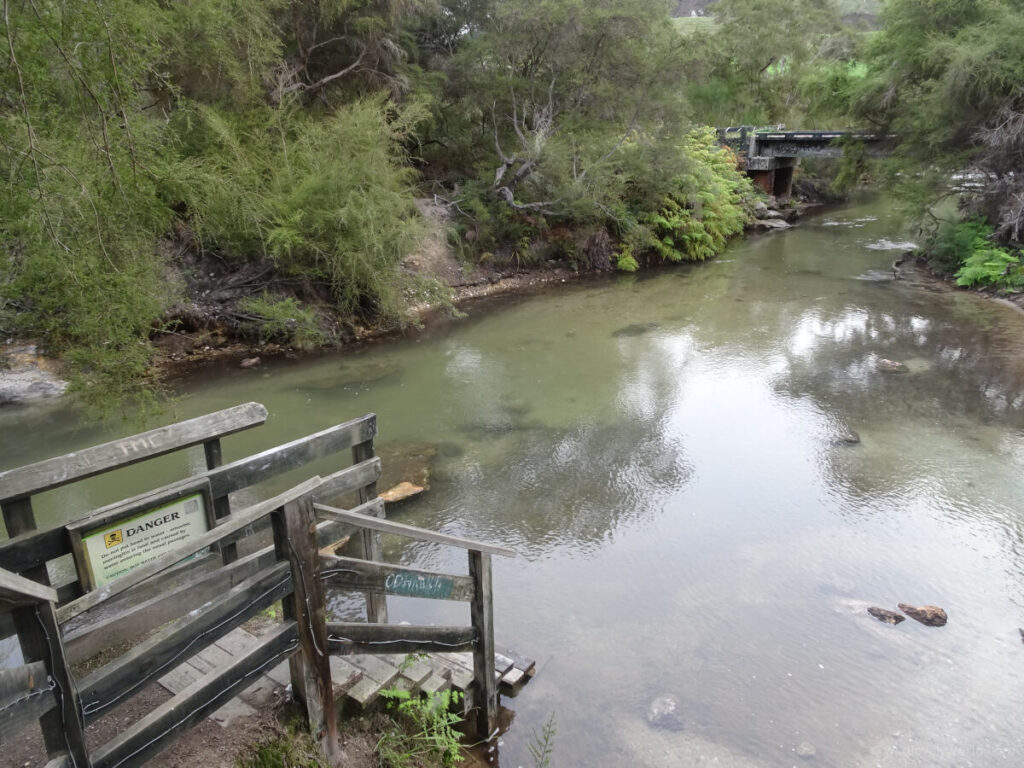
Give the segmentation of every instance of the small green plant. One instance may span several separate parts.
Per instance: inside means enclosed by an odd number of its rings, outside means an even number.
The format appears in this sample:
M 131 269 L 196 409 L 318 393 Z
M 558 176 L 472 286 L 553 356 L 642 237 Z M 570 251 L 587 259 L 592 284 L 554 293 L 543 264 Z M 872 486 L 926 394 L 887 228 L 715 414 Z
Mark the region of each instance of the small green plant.
M 529 750 L 534 760 L 535 768 L 550 768 L 551 759 L 554 749 L 554 738 L 556 734 L 556 722 L 554 713 L 552 713 L 542 728 L 540 735 L 534 729 L 532 741 L 529 746 Z
M 236 768 L 324 768 L 316 745 L 312 737 L 308 732 L 301 717 L 294 717 L 282 727 L 276 727 L 236 758 Z
M 239 302 L 239 309 L 250 316 L 256 318 L 253 322 L 262 342 L 277 340 L 304 349 L 314 348 L 325 344 L 325 337 L 318 327 L 315 315 L 311 310 L 300 307 L 297 301 L 291 296 L 282 300 L 275 300 L 265 294 L 259 297 L 246 297 Z
M 380 692 L 388 700 L 388 706 L 395 718 L 394 726 L 384 733 L 377 745 L 378 758 L 381 768 L 428 768 L 432 766 L 452 767 L 462 760 L 459 735 L 453 728 L 461 719 L 451 710 L 460 700 L 461 695 L 455 691 L 438 692 L 425 697 L 414 696 L 409 691 L 392 689 Z
M 1019 253 L 992 243 L 993 230 L 984 219 L 975 218 L 962 221 L 946 221 L 941 224 L 927 249 L 934 267 L 954 274 L 957 284 L 964 287 L 990 286 L 1017 291 L 1024 286 L 1024 272 Z

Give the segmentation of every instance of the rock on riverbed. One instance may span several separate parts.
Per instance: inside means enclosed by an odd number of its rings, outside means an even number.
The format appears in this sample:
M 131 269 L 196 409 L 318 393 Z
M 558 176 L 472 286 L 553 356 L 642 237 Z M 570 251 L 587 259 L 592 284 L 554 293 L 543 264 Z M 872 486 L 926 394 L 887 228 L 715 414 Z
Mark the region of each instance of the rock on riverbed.
M 679 711 L 678 699 L 669 694 L 663 694 L 652 700 L 648 707 L 646 719 L 653 727 L 671 730 L 681 730 L 683 726 Z
M 901 611 L 917 621 L 928 626 L 944 626 L 947 622 L 947 615 L 943 608 L 933 605 L 915 606 L 904 603 L 899 603 L 898 607 Z

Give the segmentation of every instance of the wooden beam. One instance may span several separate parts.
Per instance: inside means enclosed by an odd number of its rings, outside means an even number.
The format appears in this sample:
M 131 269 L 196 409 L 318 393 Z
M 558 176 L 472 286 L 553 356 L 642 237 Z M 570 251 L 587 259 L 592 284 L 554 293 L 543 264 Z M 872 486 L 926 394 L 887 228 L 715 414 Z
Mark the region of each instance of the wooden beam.
M 464 538 L 436 532 L 384 519 L 380 519 L 353 511 L 339 509 L 321 504 L 315 504 L 314 508 L 320 516 L 326 519 L 347 523 L 382 532 L 395 534 L 418 540 L 445 544 L 465 549 L 508 557 L 516 557 L 517 553 L 513 550 Z
M 472 627 L 422 626 L 344 622 L 331 622 L 327 624 L 328 644 L 332 653 L 346 655 L 362 653 L 374 654 L 389 653 L 445 652 L 461 652 L 473 649 L 476 644 L 476 632 Z
M 0 500 L 4 501 L 35 494 L 142 461 L 205 442 L 212 438 L 231 434 L 264 423 L 268 414 L 263 405 L 253 402 L 205 415 L 25 466 L 0 472 Z
M 376 433 L 376 416 L 369 414 L 222 466 L 206 473 L 210 480 L 214 497 L 242 489 L 273 476 L 302 466 L 315 460 L 341 451 L 355 444 L 372 438 Z
M 192 539 L 174 551 L 165 554 L 110 582 L 99 589 L 86 594 L 59 609 L 58 618 L 63 622 L 91 608 L 174 565 L 183 559 L 223 539 L 229 534 L 242 529 L 288 503 L 313 491 L 320 483 L 320 477 L 315 477 L 278 495 L 239 512 L 221 525 L 202 535 Z
M 16 605 L 44 602 L 57 602 L 57 592 L 53 588 L 20 576 L 0 567 L 0 602 Z
M 383 552 L 380 532 L 364 527 L 359 533 L 359 541 L 362 559 L 372 561 L 383 561 Z M 388 619 L 386 596 L 370 590 L 365 596 L 367 621 L 377 623 L 387 623 Z M 359 463 L 376 457 L 372 438 L 352 447 L 353 463 Z M 376 480 L 358 489 L 358 499 L 361 506 L 377 497 Z M 386 515 L 382 504 L 373 514 L 381 519 Z
M 57 701 L 49 682 L 45 662 L 37 661 L 26 665 L 0 671 L 0 743 L 8 743 L 28 724 L 37 721 L 56 706 Z
M 291 592 L 291 581 L 288 564 L 283 562 L 244 581 L 215 600 L 199 608 L 194 615 L 185 616 L 105 666 L 91 673 L 80 682 L 78 690 L 87 723 L 104 715 L 108 709 L 185 659 L 227 634 L 265 608 Z
M 297 647 L 297 628 L 294 622 L 290 621 L 263 638 L 259 645 L 229 665 L 195 682 L 95 751 L 92 758 L 92 768 L 133 768 L 144 765 L 151 757 L 165 747 L 180 734 L 218 708 L 239 690 L 252 684 L 258 674 Z
M 283 550 L 287 555 L 292 577 L 292 593 L 289 612 L 297 624 L 300 650 L 290 661 L 293 691 L 300 695 L 306 709 L 310 732 L 330 766 L 340 761 L 340 747 L 329 656 L 327 652 L 326 607 L 324 588 L 319 572 L 318 549 L 315 534 L 315 515 L 309 495 L 289 502 L 282 511 L 275 512 L 273 518 L 276 546 L 279 553 Z
M 321 556 L 321 576 L 334 587 L 391 595 L 460 601 L 470 601 L 474 594 L 474 583 L 469 577 L 453 575 L 346 557 L 330 556 Z
M 54 758 L 65 752 L 69 755 L 71 763 L 79 768 L 86 768 L 90 765 L 84 737 L 84 723 L 82 719 L 77 690 L 66 660 L 52 603 L 45 602 L 13 610 L 23 657 L 27 663 L 41 661 L 45 665 L 47 674 L 53 682 L 57 706 L 42 716 L 39 721 L 48 757 Z
M 494 674 L 495 662 L 495 650 L 493 620 L 492 581 L 490 554 L 471 550 L 468 554 L 470 577 L 475 581 L 475 595 L 470 604 L 471 622 L 476 634 L 477 642 L 473 649 L 474 677 L 474 702 L 477 708 L 476 728 L 478 737 L 489 741 L 498 729 L 498 692 Z

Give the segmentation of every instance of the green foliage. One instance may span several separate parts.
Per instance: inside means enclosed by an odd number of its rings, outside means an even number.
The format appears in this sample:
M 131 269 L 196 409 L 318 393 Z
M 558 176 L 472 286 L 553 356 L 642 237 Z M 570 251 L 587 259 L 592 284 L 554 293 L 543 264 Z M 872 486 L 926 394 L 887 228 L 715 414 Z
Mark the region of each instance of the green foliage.
M 687 67 L 689 76 L 682 87 L 698 119 L 710 125 L 766 124 L 800 122 L 817 108 L 818 95 L 802 87 L 804 79 L 824 67 L 849 60 L 857 33 L 841 24 L 838 8 L 828 0 L 720 0 L 710 7 L 715 23 L 689 33 L 690 53 Z
M 276 728 L 236 758 L 236 768 L 325 768 L 319 757 L 319 751 L 300 716 L 292 718 L 283 728 Z
M 311 310 L 300 307 L 294 296 L 276 300 L 265 294 L 259 297 L 246 297 L 239 302 L 239 310 L 256 318 L 254 321 L 261 343 L 272 340 L 292 345 L 301 349 L 312 349 L 323 345 L 326 339 L 318 325 L 316 315 Z
M 734 156 L 716 145 L 710 132 L 692 132 L 681 148 L 686 164 L 682 173 L 676 177 L 659 201 L 656 209 L 639 211 L 635 225 L 626 235 L 635 248 L 650 249 L 665 261 L 702 261 L 712 257 L 722 250 L 730 237 L 742 231 L 745 221 L 743 197 L 751 193 L 750 182 L 737 171 Z
M 554 738 L 556 734 L 556 724 L 554 712 L 544 724 L 540 735 L 533 731 L 533 739 L 529 746 L 529 750 L 534 760 L 535 768 L 550 768 L 551 760 L 554 749 Z
M 990 286 L 1010 290 L 1018 290 L 1024 287 L 1024 268 L 1021 264 L 1020 253 L 993 243 L 993 230 L 984 219 L 975 218 L 960 221 L 948 220 L 942 222 L 926 247 L 932 265 L 941 270 L 955 275 L 957 284 L 964 287 Z
M 451 711 L 453 706 L 458 703 L 460 694 L 451 690 L 435 693 L 425 697 L 415 696 L 404 690 L 383 690 L 382 694 L 388 701 L 390 710 L 394 713 L 396 720 L 395 726 L 382 735 L 377 745 L 378 757 L 382 768 L 428 768 L 432 766 L 443 766 L 449 768 L 462 760 L 459 736 L 454 727 L 461 719 Z

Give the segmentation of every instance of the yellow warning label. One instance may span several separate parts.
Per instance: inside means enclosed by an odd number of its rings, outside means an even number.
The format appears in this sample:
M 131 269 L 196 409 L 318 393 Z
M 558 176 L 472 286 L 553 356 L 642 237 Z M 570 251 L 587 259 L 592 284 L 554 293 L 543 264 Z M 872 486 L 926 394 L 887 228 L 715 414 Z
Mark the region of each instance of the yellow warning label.
M 123 537 L 121 529 L 108 532 L 104 536 L 104 540 L 105 544 L 108 549 L 123 542 Z

